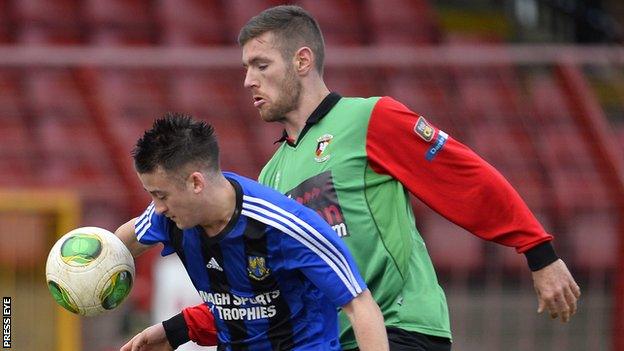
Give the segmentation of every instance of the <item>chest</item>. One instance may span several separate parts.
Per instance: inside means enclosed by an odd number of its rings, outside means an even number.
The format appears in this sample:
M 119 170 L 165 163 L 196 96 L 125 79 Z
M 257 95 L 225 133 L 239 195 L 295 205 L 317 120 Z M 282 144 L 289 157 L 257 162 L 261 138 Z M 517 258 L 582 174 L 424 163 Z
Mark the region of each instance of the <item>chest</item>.
M 231 294 L 243 297 L 249 297 L 277 291 L 279 287 L 279 281 L 289 277 L 289 272 L 285 270 L 284 259 L 279 249 L 279 237 L 265 232 L 262 226 L 255 231 L 253 223 L 241 232 L 231 234 L 217 242 L 210 242 L 206 240 L 198 233 L 185 234 L 183 249 L 185 266 L 196 288 L 201 292 L 224 294 Z
M 286 144 L 282 145 L 266 168 L 260 181 L 283 193 L 289 192 L 300 184 L 321 174 L 331 174 L 334 181 L 338 180 L 344 182 L 359 176 L 366 164 L 365 135 L 360 131 L 356 131 L 345 126 L 335 126 L 325 123 L 321 123 L 310 129 L 295 146 Z

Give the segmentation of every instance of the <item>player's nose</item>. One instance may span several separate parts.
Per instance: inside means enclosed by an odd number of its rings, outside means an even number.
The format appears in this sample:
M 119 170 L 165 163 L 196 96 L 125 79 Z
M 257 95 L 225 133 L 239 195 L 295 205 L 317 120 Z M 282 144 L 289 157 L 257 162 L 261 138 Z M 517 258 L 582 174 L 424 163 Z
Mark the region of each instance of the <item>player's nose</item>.
M 244 87 L 247 88 L 258 87 L 259 85 L 257 79 L 256 79 L 251 71 L 252 70 L 247 70 L 246 73 L 244 81 Z

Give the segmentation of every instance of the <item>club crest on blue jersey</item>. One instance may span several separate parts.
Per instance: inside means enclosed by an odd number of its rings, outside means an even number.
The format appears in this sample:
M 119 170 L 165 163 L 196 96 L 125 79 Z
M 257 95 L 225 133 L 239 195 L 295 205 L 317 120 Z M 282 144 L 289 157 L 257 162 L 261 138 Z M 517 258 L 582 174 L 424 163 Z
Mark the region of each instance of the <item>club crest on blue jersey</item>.
M 414 132 L 427 142 L 431 142 L 434 136 L 435 132 L 435 131 L 434 127 L 429 124 L 424 117 L 420 116 L 419 117 L 414 127 Z
M 255 256 L 248 256 L 248 264 L 247 268 L 248 274 L 251 278 L 259 281 L 263 280 L 270 275 L 270 269 L 266 267 L 266 262 L 265 257 Z
M 333 135 L 329 134 L 325 134 L 318 138 L 317 141 L 317 145 L 315 153 L 315 161 L 320 162 L 318 163 L 323 162 L 329 159 L 330 155 L 326 152 L 326 150 L 333 138 Z

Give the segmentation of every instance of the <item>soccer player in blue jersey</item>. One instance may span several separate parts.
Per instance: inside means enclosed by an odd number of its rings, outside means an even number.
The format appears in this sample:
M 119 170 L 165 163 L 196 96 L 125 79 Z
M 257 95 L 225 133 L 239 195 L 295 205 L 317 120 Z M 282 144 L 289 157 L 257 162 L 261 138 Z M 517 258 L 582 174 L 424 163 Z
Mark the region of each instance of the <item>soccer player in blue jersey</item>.
M 145 329 L 122 347 L 121 351 L 171 350 L 191 339 L 201 345 L 218 345 L 218 350 L 340 350 L 338 336 L 337 309 L 342 308 L 350 318 L 361 350 L 389 350 L 382 314 L 366 287 L 346 247 L 328 224 L 313 211 L 271 189 L 233 173 L 220 172 L 218 146 L 211 126 L 185 115 L 168 114 L 153 125 L 138 141 L 133 155 L 138 176 L 153 200 L 142 215 L 121 226 L 116 232 L 135 256 L 157 243 L 164 244 L 163 255 L 177 253 L 205 304 L 186 309 L 173 318 Z

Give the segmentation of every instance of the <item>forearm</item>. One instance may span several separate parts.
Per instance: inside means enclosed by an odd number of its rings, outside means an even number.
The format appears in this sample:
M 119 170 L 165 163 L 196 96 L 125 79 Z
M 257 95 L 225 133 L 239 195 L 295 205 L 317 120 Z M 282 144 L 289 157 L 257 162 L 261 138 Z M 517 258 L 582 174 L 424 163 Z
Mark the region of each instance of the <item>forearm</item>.
M 388 341 L 382 313 L 367 289 L 343 308 L 351 323 L 352 324 L 359 350 L 364 351 L 380 351 L 389 350 Z
M 126 246 L 131 253 L 133 257 L 137 257 L 147 250 L 153 246 L 143 244 L 138 241 L 136 237 L 134 227 L 136 218 L 134 218 L 122 225 L 115 231 L 115 235 L 119 237 Z
M 372 323 L 363 322 L 357 326 L 353 324 L 356 340 L 361 351 L 374 351 L 387 350 L 389 349 L 387 336 L 385 328 L 380 328 Z

